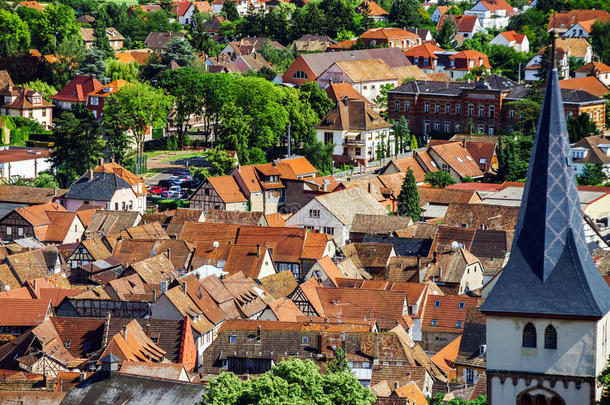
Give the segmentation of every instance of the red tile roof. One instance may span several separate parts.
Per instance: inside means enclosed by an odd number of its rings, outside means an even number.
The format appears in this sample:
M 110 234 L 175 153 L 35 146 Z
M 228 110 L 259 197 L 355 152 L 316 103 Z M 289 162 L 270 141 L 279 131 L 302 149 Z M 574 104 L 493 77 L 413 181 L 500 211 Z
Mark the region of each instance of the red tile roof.
M 449 296 L 429 295 L 427 299 L 422 318 L 422 331 L 455 332 L 462 333 L 466 314 L 468 309 L 477 305 L 477 298 L 462 296 Z M 462 304 L 463 308 L 459 309 Z
M 416 40 L 420 38 L 417 34 L 404 30 L 400 28 L 373 28 L 363 33 L 363 34 L 359 37 L 363 39 L 392 41 L 396 40 L 409 39 L 414 39 Z
M 60 101 L 76 102 L 85 103 L 87 100 L 87 95 L 88 93 L 100 90 L 103 86 L 103 84 L 93 76 L 79 75 L 73 79 L 56 94 L 52 98 L 53 100 Z
M 0 298 L 0 308 L 6 309 L 1 311 L 0 312 L 0 326 L 36 326 L 42 323 L 46 317 L 48 312 L 50 303 L 48 300 L 36 299 L 26 299 Z
M 501 35 L 509 41 L 514 41 L 519 44 L 523 42 L 524 38 L 527 37 L 523 34 L 520 34 L 513 30 L 514 31 L 507 31 L 500 33 Z
M 421 57 L 437 59 L 439 57 L 434 54 L 435 51 L 445 51 L 445 50 L 437 46 L 428 43 L 424 43 L 424 44 L 414 47 L 404 52 L 405 56 L 414 58 L 417 57 Z
M 362 13 L 362 10 L 364 6 L 368 6 L 368 15 L 371 16 L 375 16 L 379 17 L 384 16 L 388 16 L 389 14 L 388 12 L 375 2 L 371 0 L 365 0 L 364 2 L 359 5 L 356 9 L 357 12 Z
M 594 19 L 599 19 L 604 22 L 610 20 L 610 13 L 604 10 L 597 10 L 593 9 L 591 10 L 573 10 L 565 12 L 556 13 L 552 13 L 549 19 L 549 23 L 547 29 L 555 28 L 564 29 L 569 29 L 573 25 L 581 21 L 586 21 Z
M 559 81 L 560 87 L 562 89 L 566 89 L 583 90 L 589 93 L 598 97 L 602 97 L 606 94 L 610 93 L 610 89 L 605 85 L 599 79 L 594 76 L 586 76 L 588 77 L 573 78 Z

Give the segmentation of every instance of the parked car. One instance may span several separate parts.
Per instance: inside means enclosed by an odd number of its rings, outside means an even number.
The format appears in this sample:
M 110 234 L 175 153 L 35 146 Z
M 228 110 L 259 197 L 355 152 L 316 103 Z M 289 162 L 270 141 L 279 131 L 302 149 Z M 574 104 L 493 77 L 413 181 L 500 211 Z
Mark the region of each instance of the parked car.
M 157 195 L 158 195 L 164 192 L 168 191 L 167 187 L 153 186 L 151 186 L 148 190 L 150 194 Z
M 172 191 L 167 191 L 163 193 L 162 192 L 161 197 L 164 199 L 180 199 L 180 192 Z
M 164 179 L 159 181 L 158 184 L 159 187 L 165 187 L 169 189 L 172 186 L 176 185 L 180 185 L 181 183 L 182 182 L 177 179 L 174 179 L 170 178 L 168 179 Z
M 179 195 L 182 191 L 182 190 L 181 186 L 175 185 L 173 186 L 171 186 L 168 191 L 174 193 L 178 193 Z

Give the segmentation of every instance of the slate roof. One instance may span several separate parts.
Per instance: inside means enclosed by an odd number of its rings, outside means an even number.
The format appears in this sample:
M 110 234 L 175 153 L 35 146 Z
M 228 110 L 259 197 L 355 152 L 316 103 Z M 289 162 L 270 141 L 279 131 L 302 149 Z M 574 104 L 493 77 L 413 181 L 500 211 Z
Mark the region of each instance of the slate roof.
M 518 207 L 496 205 L 482 203 L 478 204 L 459 203 L 450 203 L 445 215 L 443 224 L 449 226 L 496 230 L 501 230 L 510 231 L 515 229 L 517 223 L 518 211 Z
M 185 38 L 185 34 L 180 33 L 160 32 L 150 32 L 144 42 L 147 47 L 153 49 L 165 49 L 170 40 L 174 38 Z
M 486 362 L 485 354 L 480 354 L 480 345 L 486 344 L 486 318 L 484 314 L 479 311 L 477 307 L 472 307 L 467 310 L 466 317 L 464 323 L 464 328 L 459 346 L 458 356 L 455 360 L 456 364 L 485 368 Z
M 426 257 L 429 255 L 433 240 L 432 239 L 414 238 L 384 237 L 381 236 L 365 235 L 362 243 L 374 243 L 393 244 L 395 252 L 397 256 L 415 256 Z
M 85 232 L 85 233 L 89 238 L 94 234 L 98 233 L 106 235 L 118 234 L 122 231 L 136 225 L 140 219 L 140 213 L 136 211 L 123 211 L 101 210 L 96 210 Z
M 88 173 L 84 175 L 71 185 L 65 198 L 72 199 L 102 201 L 110 201 L 118 189 L 127 188 L 131 189 L 131 186 L 127 182 L 117 175 L 113 173 L 93 172 L 91 181 Z
M 200 402 L 205 391 L 205 385 L 186 382 L 154 378 L 118 373 L 114 373 L 108 378 L 103 371 L 99 371 L 69 391 L 61 403 L 65 405 L 88 405 L 94 403 L 102 405 L 109 405 L 119 403 L 128 403 L 132 405 L 169 404 L 190 404 Z
M 576 104 L 580 105 L 599 104 L 605 104 L 605 100 L 598 97 L 584 90 L 576 89 L 561 89 L 561 97 L 564 104 Z
M 550 71 L 532 153 L 517 226 L 509 260 L 481 309 L 489 313 L 515 313 L 600 318 L 610 310 L 610 290 L 592 260 L 585 241 L 578 192 L 576 187 L 566 124 L 558 80 L 557 68 Z

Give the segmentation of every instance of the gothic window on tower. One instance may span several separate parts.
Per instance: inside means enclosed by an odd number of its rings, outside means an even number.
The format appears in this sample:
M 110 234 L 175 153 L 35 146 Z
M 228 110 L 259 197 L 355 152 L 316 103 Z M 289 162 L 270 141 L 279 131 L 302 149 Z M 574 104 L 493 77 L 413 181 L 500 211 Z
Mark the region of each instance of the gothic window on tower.
M 523 333 L 523 337 L 522 346 L 525 348 L 536 348 L 536 342 L 537 338 L 536 334 L 536 330 L 533 324 L 532 323 L 528 323 L 525 327 Z
M 557 348 L 557 334 L 556 330 L 552 325 L 548 325 L 545 329 L 544 340 L 544 345 L 545 349 L 549 349 L 556 350 Z

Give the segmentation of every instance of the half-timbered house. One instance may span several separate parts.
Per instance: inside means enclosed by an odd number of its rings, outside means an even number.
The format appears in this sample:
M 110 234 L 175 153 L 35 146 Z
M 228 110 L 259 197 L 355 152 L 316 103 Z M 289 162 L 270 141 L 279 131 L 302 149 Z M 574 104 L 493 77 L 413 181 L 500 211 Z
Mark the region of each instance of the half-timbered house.
M 100 260 L 106 259 L 112 255 L 108 248 L 101 239 L 89 239 L 80 242 L 74 250 L 68 257 L 66 261 L 71 268 L 76 268 L 83 265 Z
M 241 191 L 235 179 L 231 176 L 220 176 L 216 177 L 211 177 L 207 178 L 191 197 L 190 202 L 190 208 L 203 209 L 206 214 L 213 209 L 217 210 L 236 211 L 248 211 L 248 201 Z

